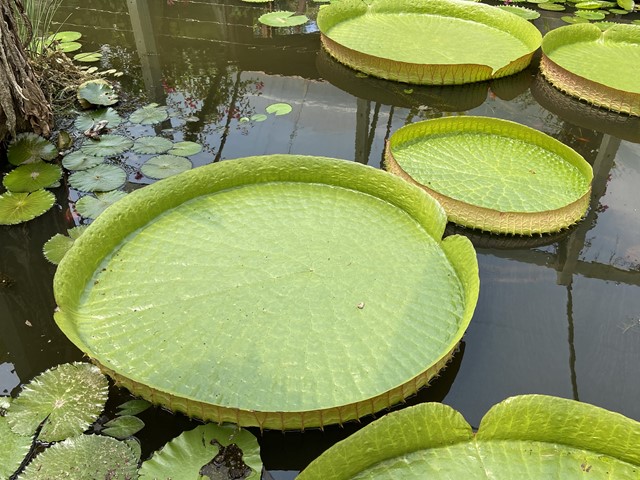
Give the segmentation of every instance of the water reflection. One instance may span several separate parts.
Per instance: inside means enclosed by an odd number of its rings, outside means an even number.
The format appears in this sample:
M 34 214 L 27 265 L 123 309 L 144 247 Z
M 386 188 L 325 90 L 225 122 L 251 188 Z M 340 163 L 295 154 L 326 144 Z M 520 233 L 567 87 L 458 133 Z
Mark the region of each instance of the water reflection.
M 640 221 L 637 211 L 640 176 L 639 120 L 591 108 L 556 91 L 536 74 L 536 65 L 516 76 L 478 85 L 437 88 L 407 86 L 359 76 L 319 52 L 319 39 L 313 25 L 276 31 L 257 24 L 257 17 L 269 9 L 304 10 L 312 19 L 318 7 L 313 2 L 277 1 L 267 5 L 253 5 L 235 1 L 66 0 L 59 17 L 68 19 L 65 27 L 85 34 L 87 50 L 101 48 L 108 55 L 101 65 L 125 71 L 124 91 L 167 105 L 174 116 L 160 127 L 128 127 L 131 134 L 162 134 L 174 140 L 194 140 L 206 146 L 194 160 L 196 165 L 243 156 L 271 153 L 291 153 L 339 157 L 379 167 L 387 137 L 398 128 L 412 121 L 446 115 L 487 115 L 516 121 L 548 133 L 579 151 L 593 165 L 595 177 L 588 217 L 571 229 L 557 235 L 530 239 L 499 238 L 468 231 L 478 250 L 481 280 L 480 301 L 465 340 L 464 357 L 458 354 L 443 378 L 416 399 L 442 401 L 460 410 L 471 424 L 476 426 L 489 407 L 508 396 L 523 393 L 546 393 L 591 402 L 640 420 L 640 387 L 636 367 L 640 362 L 640 294 Z M 24 381 L 55 363 L 81 357 L 53 325 L 52 269 L 39 254 L 45 240 L 70 225 L 63 208 L 22 227 L 0 227 L 0 271 L 17 280 L 14 289 L 0 289 L 1 362 L 14 364 L 17 377 Z M 293 434 L 267 433 L 261 439 L 265 462 L 277 479 L 287 476 L 276 471 L 299 469 L 330 444 L 358 427 L 355 423 L 344 431 Z M 261 121 L 242 121 L 275 102 L 287 102 L 294 108 L 290 114 Z M 149 180 L 136 177 L 142 159 L 127 155 L 121 160 L 129 166 L 130 189 Z M 151 443 L 155 435 L 171 436 L 174 430 L 161 429 L 148 434 Z M 3 376 L 3 388 L 12 388 L 16 378 Z M 120 108 L 131 111 L 135 105 L 124 103 Z

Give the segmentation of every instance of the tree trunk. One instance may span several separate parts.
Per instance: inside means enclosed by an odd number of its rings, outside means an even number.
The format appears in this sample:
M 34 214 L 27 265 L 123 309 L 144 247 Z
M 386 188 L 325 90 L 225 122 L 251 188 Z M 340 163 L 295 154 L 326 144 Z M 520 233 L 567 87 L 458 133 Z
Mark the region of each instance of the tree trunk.
M 22 0 L 0 0 L 0 142 L 8 136 L 15 136 L 17 131 L 30 130 L 48 137 L 50 133 L 52 118 L 52 111 L 38 82 L 37 75 L 29 62 L 29 58 L 18 35 L 18 21 L 30 26 L 29 19 L 25 16 Z

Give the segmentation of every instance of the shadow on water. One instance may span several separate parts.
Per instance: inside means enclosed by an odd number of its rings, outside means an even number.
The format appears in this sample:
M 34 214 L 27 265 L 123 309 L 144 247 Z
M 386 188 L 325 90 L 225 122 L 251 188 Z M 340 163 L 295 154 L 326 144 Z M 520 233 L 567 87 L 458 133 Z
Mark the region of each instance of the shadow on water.
M 198 165 L 249 155 L 284 153 L 333 156 L 379 167 L 386 140 L 392 132 L 411 121 L 448 115 L 485 115 L 513 120 L 537 128 L 578 150 L 595 169 L 590 208 L 585 219 L 572 228 L 554 235 L 524 239 L 490 235 L 449 226 L 449 231 L 469 236 L 478 250 L 482 290 L 476 311 L 464 341 L 464 348 L 435 383 L 407 402 L 442 401 L 459 410 L 475 427 L 490 406 L 514 394 L 543 393 L 590 402 L 640 420 L 640 385 L 636 371 L 640 360 L 640 240 L 640 192 L 640 127 L 636 119 L 593 108 L 558 92 L 537 75 L 536 64 L 520 74 L 496 81 L 457 87 L 416 87 L 363 77 L 331 60 L 320 48 L 314 20 L 318 7 L 314 2 L 276 1 L 269 5 L 218 1 L 66 0 L 57 17 L 66 20 L 65 28 L 83 32 L 86 50 L 99 49 L 106 54 L 100 67 L 125 71 L 121 86 L 128 92 L 168 106 L 175 115 L 158 128 L 144 127 L 136 135 L 161 133 L 174 141 L 193 140 L 206 146 L 193 162 Z M 58 193 L 59 208 L 21 227 L 0 227 L 0 389 L 4 394 L 52 365 L 81 358 L 81 354 L 60 334 L 51 317 L 55 306 L 50 285 L 54 269 L 40 255 L 45 240 L 71 226 L 66 191 Z M 259 436 L 265 464 L 275 479 L 291 478 L 319 453 L 359 428 L 357 423 L 302 433 L 266 432 Z M 194 421 L 157 410 L 143 413 L 147 425 L 140 435 L 147 455 Z M 257 24 L 257 17 L 269 9 L 301 10 L 313 20 L 306 26 L 277 30 Z M 287 102 L 294 108 L 288 116 L 269 117 L 263 122 L 242 122 L 274 102 Z M 124 156 L 132 189 L 151 182 L 139 173 L 139 159 Z M 107 407 L 107 414 L 128 395 L 118 390 Z M 554 16 L 545 19 L 549 26 L 560 21 Z M 69 192 L 73 201 L 79 192 Z

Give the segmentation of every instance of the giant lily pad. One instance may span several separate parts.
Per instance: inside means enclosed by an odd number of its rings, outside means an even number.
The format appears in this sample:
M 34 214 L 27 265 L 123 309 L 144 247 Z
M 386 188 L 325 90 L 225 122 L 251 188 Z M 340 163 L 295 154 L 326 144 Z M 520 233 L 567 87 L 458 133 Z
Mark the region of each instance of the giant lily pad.
M 276 155 L 227 161 L 193 169 L 131 193 L 102 213 L 76 242 L 59 265 L 53 286 L 59 308 L 55 320 L 72 342 L 109 372 L 117 382 L 145 399 L 200 418 L 268 428 L 293 429 L 343 422 L 386 408 L 416 391 L 443 367 L 453 353 L 472 316 L 478 293 L 477 260 L 469 240 L 456 235 L 441 240 L 447 218 L 439 205 L 423 191 L 386 172 L 347 161 L 314 157 Z
M 49 161 L 55 159 L 58 153 L 54 145 L 42 137 L 33 133 L 19 133 L 9 146 L 7 153 L 7 160 L 13 165 L 17 166 L 26 163 L 33 163 L 42 159 Z
M 249 432 L 232 425 L 222 425 L 206 424 L 185 432 L 170 442 L 143 464 L 140 471 L 140 478 L 149 480 L 162 479 L 197 479 L 202 469 L 221 453 L 222 448 L 232 446 L 230 454 L 237 458 L 229 458 L 239 464 L 235 469 L 242 468 L 246 470 L 242 476 L 221 475 L 207 478 L 239 478 L 253 480 L 260 479 L 262 467 L 257 439 Z M 224 469 L 224 458 L 220 458 L 217 463 Z
M 134 480 L 138 478 L 137 467 L 138 458 L 131 448 L 125 443 L 109 437 L 94 435 L 82 435 L 57 443 L 40 454 L 31 462 L 20 476 L 20 480 L 46 480 L 67 478 L 77 480 L 95 480 L 99 479 L 126 480 Z
M 558 89 L 595 105 L 619 112 L 640 116 L 640 84 L 637 73 L 640 69 L 640 27 L 634 25 L 616 24 L 602 31 L 598 26 L 590 24 L 577 24 L 565 26 L 551 31 L 543 38 L 541 69 L 544 76 Z
M 522 70 L 530 63 L 532 55 L 540 47 L 541 35 L 537 28 L 522 18 L 488 5 L 445 0 L 431 0 L 427 2 L 417 2 L 413 0 L 378 0 L 372 3 L 359 0 L 341 0 L 320 9 L 317 19 L 324 48 L 340 62 L 369 74 L 387 79 L 420 84 L 458 84 L 486 80 L 512 74 Z
M 106 377 L 93 365 L 85 363 L 72 363 L 59 365 L 37 376 L 24 388 L 7 413 L 7 420 L 13 432 L 23 435 L 32 435 L 41 423 L 42 425 L 38 439 L 49 442 L 62 440 L 69 437 L 81 434 L 89 425 L 95 421 L 104 407 L 108 393 L 108 385 Z
M 575 401 L 540 395 L 525 395 L 510 398 L 492 408 L 482 420 L 476 435 L 460 413 L 443 404 L 425 403 L 389 414 L 331 448 L 313 462 L 298 476 L 298 480 L 405 479 L 462 479 L 469 480 L 512 479 L 531 480 L 555 478 L 568 479 L 638 479 L 640 474 L 640 453 L 636 447 L 640 441 L 640 423 L 613 412 Z
M 0 196 L 0 225 L 13 225 L 31 220 L 43 214 L 51 208 L 55 201 L 55 196 L 50 192 L 43 189 L 28 193 L 16 193 L 7 191 Z
M 498 233 L 529 234 L 558 231 L 578 221 L 588 208 L 592 171 L 591 166 L 576 152 L 569 147 L 541 132 L 513 122 L 491 118 L 465 116 L 444 118 L 414 123 L 401 128 L 391 136 L 386 153 L 386 165 L 389 170 L 420 186 L 437 199 L 444 207 L 450 220 L 462 225 Z

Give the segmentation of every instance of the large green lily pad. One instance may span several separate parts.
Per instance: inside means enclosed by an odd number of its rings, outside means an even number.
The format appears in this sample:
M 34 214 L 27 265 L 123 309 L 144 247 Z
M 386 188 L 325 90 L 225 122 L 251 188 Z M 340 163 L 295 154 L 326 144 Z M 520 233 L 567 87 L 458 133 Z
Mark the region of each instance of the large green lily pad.
M 43 189 L 28 193 L 12 192 L 8 191 L 0 196 L 0 225 L 13 225 L 31 220 L 43 214 L 51 208 L 55 201 L 55 196 L 49 191 Z
M 528 235 L 561 230 L 578 221 L 584 214 L 588 206 L 592 175 L 591 166 L 574 150 L 542 132 L 510 121 L 484 117 L 462 116 L 437 119 L 414 123 L 401 128 L 391 136 L 386 153 L 386 165 L 387 169 L 420 186 L 437 199 L 444 207 L 450 220 L 461 225 L 493 232 Z
M 566 26 L 550 31 L 545 37 L 542 44 L 543 56 L 541 63 L 542 73 L 556 88 L 595 105 L 619 112 L 640 116 L 640 83 L 637 78 L 640 67 L 640 26 L 625 24 L 615 24 L 603 30 L 592 24 L 576 24 Z
M 59 308 L 55 320 L 71 341 L 132 392 L 148 400 L 200 418 L 268 428 L 294 429 L 348 421 L 393 405 L 423 386 L 447 362 L 471 319 L 478 293 L 477 259 L 469 240 L 458 235 L 441 240 L 447 218 L 440 206 L 423 191 L 385 172 L 348 161 L 314 157 L 275 155 L 234 160 L 196 168 L 131 193 L 101 214 L 75 243 L 58 267 L 53 287 Z
M 341 0 L 320 9 L 317 19 L 324 48 L 340 62 L 369 74 L 387 79 L 420 84 L 459 84 L 486 80 L 512 74 L 522 70 L 530 63 L 532 55 L 540 47 L 541 35 L 537 28 L 522 18 L 488 5 L 446 0 L 433 0 L 422 2 L 411 0 L 378 0 L 372 3 L 359 0 Z
M 637 447 L 640 441 L 640 423 L 613 412 L 575 401 L 540 395 L 525 395 L 510 398 L 492 408 L 482 420 L 476 436 L 460 413 L 443 404 L 425 403 L 389 414 L 331 448 L 309 465 L 297 478 L 301 480 L 427 479 L 434 480 L 454 479 L 477 480 L 504 479 L 534 480 L 556 478 L 565 480 L 594 479 L 632 480 L 640 477 L 640 454 Z
M 58 181 L 62 175 L 62 169 L 57 165 L 38 161 L 33 163 L 24 164 L 16 168 L 7 174 L 3 179 L 3 184 L 7 190 L 14 192 L 32 192 L 44 188 L 49 187 Z
M 7 153 L 7 158 L 10 163 L 15 166 L 21 165 L 27 163 L 33 163 L 42 160 L 50 161 L 56 158 L 58 153 L 54 145 L 44 138 L 31 132 L 18 134 L 10 144 Z

